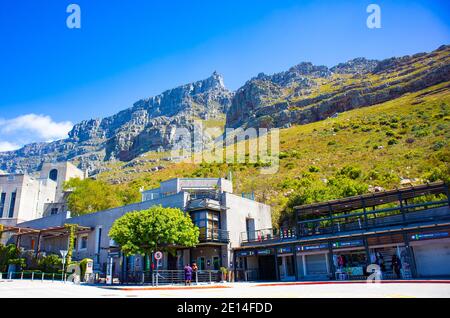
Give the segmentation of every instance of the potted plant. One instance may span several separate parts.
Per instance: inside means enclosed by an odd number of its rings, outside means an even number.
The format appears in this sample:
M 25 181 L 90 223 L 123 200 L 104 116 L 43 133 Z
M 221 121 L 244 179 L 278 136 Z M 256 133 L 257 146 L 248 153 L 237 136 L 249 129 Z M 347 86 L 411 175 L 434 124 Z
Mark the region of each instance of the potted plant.
M 220 270 L 222 278 L 222 282 L 226 282 L 227 278 L 228 270 L 226 267 L 220 267 Z

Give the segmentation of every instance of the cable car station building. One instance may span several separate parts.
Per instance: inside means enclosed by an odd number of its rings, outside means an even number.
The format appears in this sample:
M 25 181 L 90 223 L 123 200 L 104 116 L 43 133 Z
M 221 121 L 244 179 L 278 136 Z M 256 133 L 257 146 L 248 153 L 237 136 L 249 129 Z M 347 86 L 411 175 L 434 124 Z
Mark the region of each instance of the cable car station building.
M 406 279 L 428 277 L 450 277 L 450 205 L 448 185 L 439 182 L 324 202 L 295 207 L 295 228 L 266 229 L 241 233 L 242 246 L 235 250 L 236 271 L 235 276 L 241 280 L 279 280 L 283 281 L 306 280 L 334 280 L 367 279 L 367 269 L 368 264 L 380 264 L 383 274 L 383 279 Z M 393 258 L 394 254 L 399 261 Z

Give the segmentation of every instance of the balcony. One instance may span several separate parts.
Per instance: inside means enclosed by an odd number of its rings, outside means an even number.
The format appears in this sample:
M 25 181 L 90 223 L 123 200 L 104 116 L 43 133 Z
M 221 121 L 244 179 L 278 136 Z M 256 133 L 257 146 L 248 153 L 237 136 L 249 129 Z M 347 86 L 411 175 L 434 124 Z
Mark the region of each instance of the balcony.
M 295 228 L 283 227 L 279 229 L 280 230 L 271 228 L 258 230 L 249 232 L 241 232 L 241 243 L 245 244 L 246 243 L 267 243 L 281 241 L 286 241 L 295 240 L 297 237 Z
M 212 229 L 204 227 L 200 227 L 199 242 L 202 243 L 229 243 L 229 231 L 218 229 Z

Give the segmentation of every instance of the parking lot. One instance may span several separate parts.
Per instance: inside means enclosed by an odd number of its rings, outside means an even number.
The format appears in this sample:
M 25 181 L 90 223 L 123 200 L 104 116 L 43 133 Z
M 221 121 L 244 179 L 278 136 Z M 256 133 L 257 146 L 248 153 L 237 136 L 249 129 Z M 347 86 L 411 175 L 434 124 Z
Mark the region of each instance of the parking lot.
M 378 284 L 352 283 L 276 284 L 237 283 L 232 284 L 195 286 L 188 288 L 181 286 L 153 288 L 149 286 L 113 286 L 115 287 L 75 285 L 71 283 L 17 280 L 11 281 L 0 281 L 0 298 L 114 298 L 132 297 L 155 298 L 279 298 L 365 298 L 369 297 L 384 298 L 429 298 L 450 298 L 450 281 L 438 283 L 386 283 Z

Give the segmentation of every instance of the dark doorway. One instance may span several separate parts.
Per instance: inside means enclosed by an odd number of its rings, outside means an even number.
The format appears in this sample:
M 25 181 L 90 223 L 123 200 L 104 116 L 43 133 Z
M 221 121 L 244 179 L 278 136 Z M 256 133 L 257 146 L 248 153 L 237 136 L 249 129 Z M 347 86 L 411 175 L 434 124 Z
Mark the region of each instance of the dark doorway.
M 275 261 L 274 256 L 259 256 L 258 258 L 259 276 L 259 280 L 271 281 L 276 280 L 276 272 Z
M 177 258 L 176 254 L 174 257 L 171 253 L 168 253 L 168 269 L 171 270 L 176 270 L 177 268 Z

